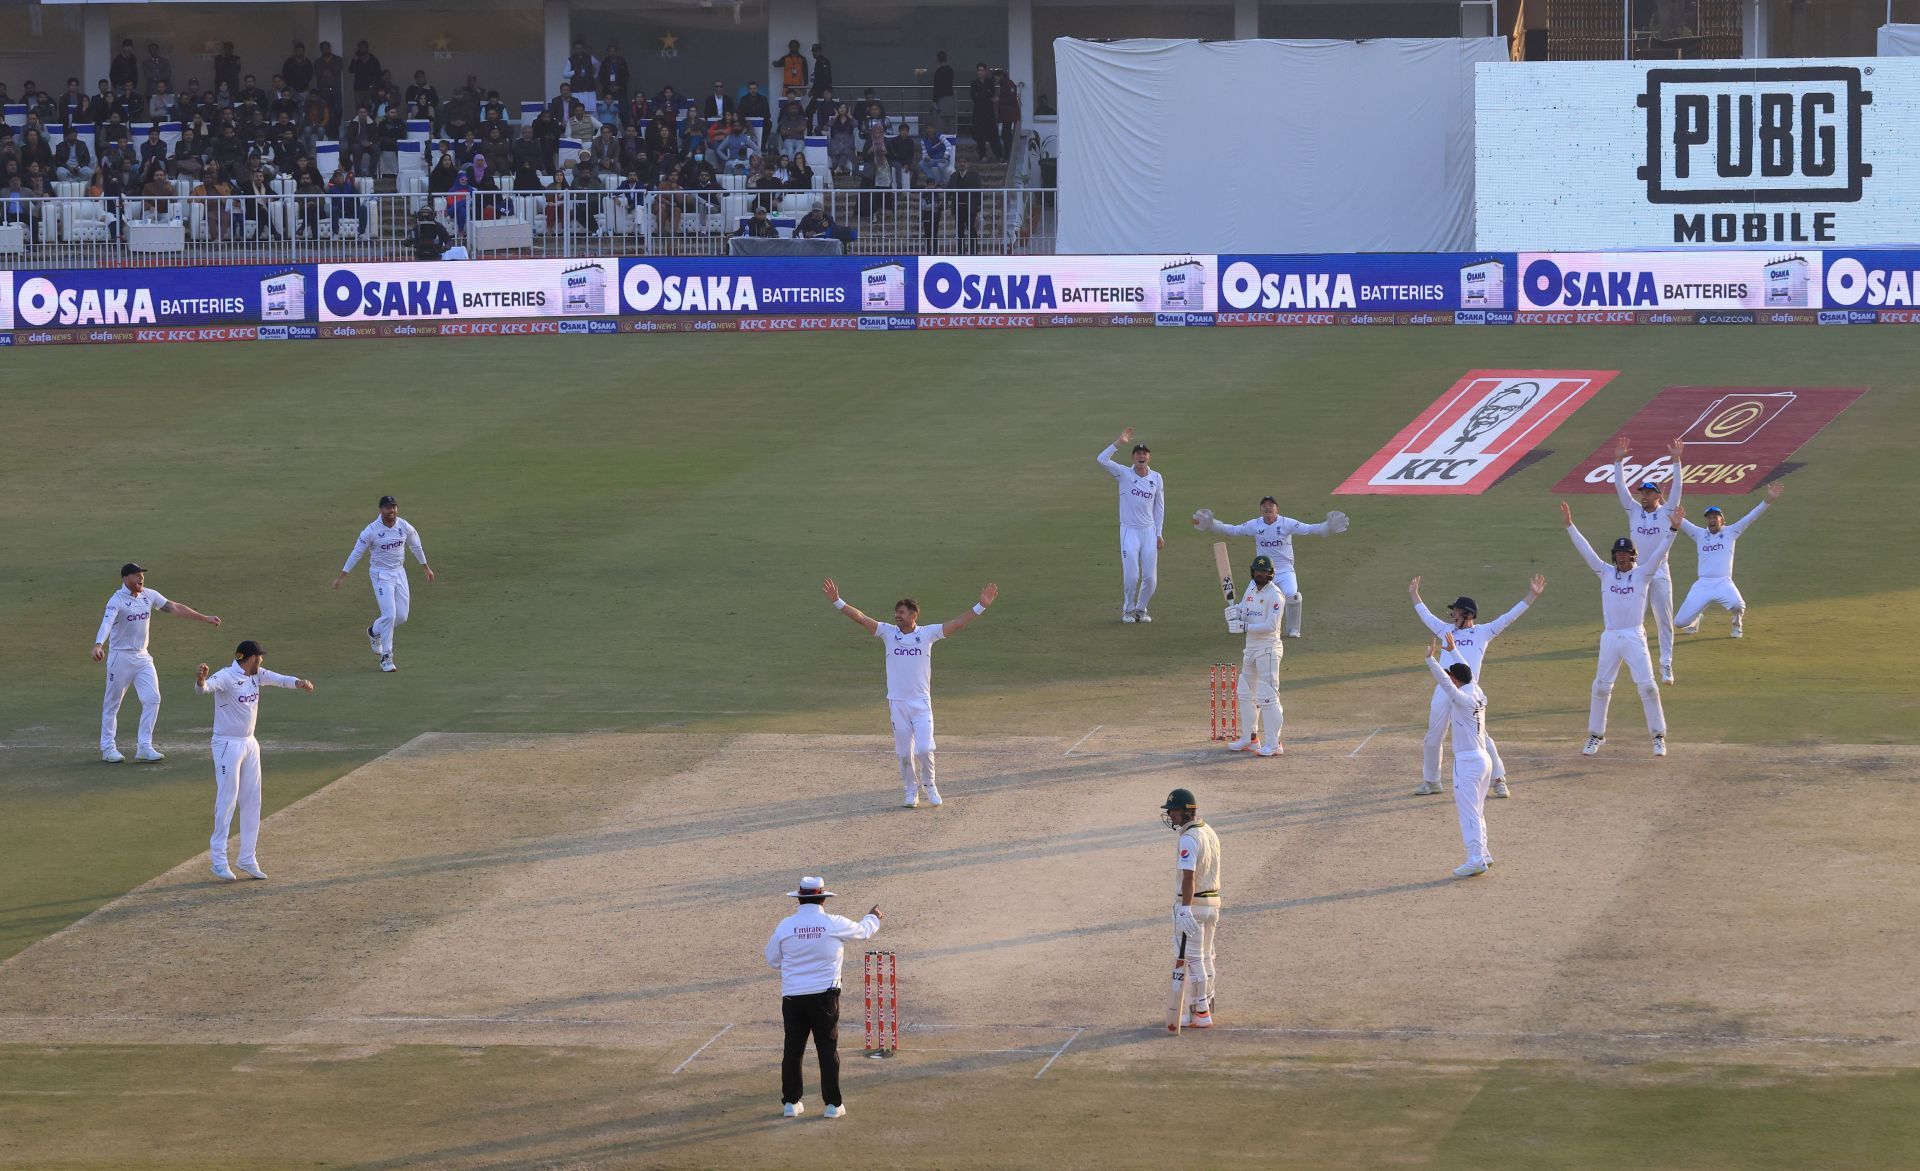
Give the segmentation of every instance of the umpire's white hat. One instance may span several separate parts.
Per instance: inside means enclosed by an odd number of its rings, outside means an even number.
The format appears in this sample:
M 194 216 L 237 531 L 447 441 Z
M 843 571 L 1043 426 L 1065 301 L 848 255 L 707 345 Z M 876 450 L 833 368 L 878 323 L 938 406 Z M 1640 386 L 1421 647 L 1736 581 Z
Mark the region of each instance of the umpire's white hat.
M 803 877 L 800 881 L 798 890 L 788 892 L 788 897 L 801 898 L 824 897 L 835 897 L 834 892 L 827 890 L 824 878 L 818 877 Z

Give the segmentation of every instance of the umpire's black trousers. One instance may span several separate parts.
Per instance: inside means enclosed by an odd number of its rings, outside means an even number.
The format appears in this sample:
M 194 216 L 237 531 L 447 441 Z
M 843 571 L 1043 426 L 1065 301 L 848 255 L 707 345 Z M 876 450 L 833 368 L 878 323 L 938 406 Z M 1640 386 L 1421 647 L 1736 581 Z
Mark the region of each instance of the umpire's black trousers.
M 842 1105 L 839 1079 L 838 1034 L 840 989 L 831 988 L 818 993 L 782 997 L 784 1048 L 782 1066 L 782 1103 L 798 1103 L 803 1097 L 802 1063 L 808 1038 L 813 1039 L 819 1063 L 822 1095 L 825 1106 Z

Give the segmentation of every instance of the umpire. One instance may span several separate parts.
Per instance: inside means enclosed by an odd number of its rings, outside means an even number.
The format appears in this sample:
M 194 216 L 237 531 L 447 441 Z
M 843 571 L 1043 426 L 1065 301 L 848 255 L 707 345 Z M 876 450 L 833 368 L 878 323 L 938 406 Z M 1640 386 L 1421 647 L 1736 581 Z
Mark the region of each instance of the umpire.
M 825 1118 L 837 1118 L 846 1114 L 839 1085 L 838 1031 L 840 986 L 845 940 L 866 940 L 877 934 L 883 916 L 876 904 L 859 923 L 825 911 L 825 900 L 834 896 L 821 877 L 802 877 L 798 889 L 787 894 L 799 902 L 796 910 L 777 925 L 765 946 L 766 963 L 781 972 L 783 1032 L 782 1095 L 784 1117 L 795 1118 L 804 1113 L 802 1063 L 809 1034 L 813 1039 L 818 1059 Z

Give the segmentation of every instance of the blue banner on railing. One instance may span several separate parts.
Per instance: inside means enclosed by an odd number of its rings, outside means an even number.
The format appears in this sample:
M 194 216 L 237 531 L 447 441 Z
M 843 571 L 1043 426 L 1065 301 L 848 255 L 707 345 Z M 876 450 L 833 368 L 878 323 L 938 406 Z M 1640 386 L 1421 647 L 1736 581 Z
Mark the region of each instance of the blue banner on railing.
M 1515 267 L 1513 254 L 1463 253 L 1459 254 L 1266 255 L 1223 255 L 1218 258 L 1220 312 L 1419 312 L 1506 310 L 1512 308 L 1510 279 Z
M 900 313 L 914 310 L 915 257 L 868 257 L 768 258 L 632 258 L 620 262 L 620 308 L 625 314 L 751 314 L 762 315 Z
M 313 266 L 232 265 L 185 268 L 17 270 L 10 274 L 10 288 L 0 288 L 0 329 L 80 328 L 126 326 L 175 326 L 310 322 L 315 319 L 311 293 Z M 0 286 L 8 285 L 8 274 L 0 273 Z
M 1825 304 L 1828 308 L 1865 310 L 1920 308 L 1920 251 L 1891 251 L 1825 251 Z

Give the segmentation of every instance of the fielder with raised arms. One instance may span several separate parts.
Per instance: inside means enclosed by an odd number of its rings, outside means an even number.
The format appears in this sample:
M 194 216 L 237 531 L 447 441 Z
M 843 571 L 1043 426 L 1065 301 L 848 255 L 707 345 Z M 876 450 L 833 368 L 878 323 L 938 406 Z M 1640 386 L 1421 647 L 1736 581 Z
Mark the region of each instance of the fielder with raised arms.
M 1330 511 L 1324 523 L 1312 524 L 1281 515 L 1275 497 L 1265 496 L 1260 500 L 1259 515 L 1239 525 L 1230 525 L 1216 519 L 1211 510 L 1201 509 L 1191 519 L 1195 528 L 1225 535 L 1253 537 L 1257 554 L 1266 556 L 1274 567 L 1275 579 L 1285 600 L 1284 637 L 1301 638 L 1302 597 L 1295 569 L 1292 539 L 1295 535 L 1332 535 L 1348 531 L 1348 517 L 1340 511 Z
M 380 659 L 380 670 L 389 673 L 398 669 L 393 656 L 395 627 L 408 621 L 410 610 L 410 589 L 405 569 L 405 552 L 410 548 L 431 585 L 437 578 L 427 561 L 417 529 L 398 515 L 396 499 L 386 494 L 378 502 L 378 516 L 363 529 L 331 588 L 338 589 L 363 554 L 367 557 L 370 577 L 380 614 L 366 630 L 372 650 Z
M 240 854 L 236 869 L 255 879 L 267 879 L 256 854 L 262 796 L 261 753 L 255 734 L 261 686 L 314 691 L 313 682 L 263 669 L 264 651 L 253 639 L 238 643 L 232 664 L 214 674 L 204 662 L 196 668 L 195 690 L 215 697 L 211 750 L 216 768 L 216 794 L 210 850 L 212 874 L 222 881 L 236 881 L 236 875 L 227 863 L 227 839 L 237 805 L 240 822 Z
M 1666 727 L 1659 685 L 1654 682 L 1644 626 L 1650 581 L 1666 560 L 1677 533 L 1677 526 L 1655 536 L 1652 552 L 1643 563 L 1631 537 L 1619 537 L 1611 546 L 1611 563 L 1601 560 L 1574 524 L 1568 504 L 1561 502 L 1560 509 L 1569 538 L 1600 582 L 1604 626 L 1590 704 L 1589 736 L 1582 754 L 1595 755 L 1604 742 L 1611 694 L 1619 669 L 1624 662 L 1639 691 L 1655 757 L 1666 756 Z M 1676 526 L 1684 518 L 1684 511 L 1677 505 L 1670 511 Z
M 1285 605 L 1270 559 L 1263 555 L 1255 557 L 1250 568 L 1251 580 L 1238 603 L 1225 607 L 1228 632 L 1245 634 L 1245 645 L 1237 689 L 1240 706 L 1254 714 L 1241 738 L 1228 743 L 1228 751 L 1244 751 L 1258 740 L 1257 755 L 1267 757 L 1285 754 L 1280 738 L 1284 714 L 1278 695 L 1279 666 L 1284 650 L 1281 641 L 1281 622 Z
M 1431 641 L 1425 663 L 1445 701 L 1452 730 L 1454 757 L 1454 785 L 1460 829 L 1467 854 L 1466 862 L 1452 871 L 1455 877 L 1465 878 L 1484 874 L 1493 862 L 1488 844 L 1484 808 L 1492 766 L 1486 748 L 1485 728 L 1486 696 L 1476 682 L 1472 666 L 1457 660 L 1443 668 L 1440 659 L 1441 651 L 1456 651 L 1452 632 Z
M 135 761 L 159 761 L 165 758 L 152 744 L 161 698 L 154 661 L 148 650 L 151 613 L 156 611 L 207 623 L 217 628 L 222 623 L 218 616 L 204 615 L 145 586 L 145 568 L 131 561 L 121 567 L 122 587 L 108 599 L 91 654 L 93 661 L 108 664 L 101 718 L 100 747 L 103 761 L 116 764 L 126 759 L 117 748 L 117 717 L 129 686 L 133 687 L 141 707 L 136 746 Z
M 1098 463 L 1117 481 L 1123 584 L 1122 623 L 1151 623 L 1148 606 L 1157 586 L 1157 554 L 1164 544 L 1165 489 L 1161 474 L 1150 469 L 1151 450 L 1144 443 L 1131 446 L 1131 467 L 1123 466 L 1111 459 L 1121 446 L 1131 442 L 1135 431 L 1129 426 L 1096 457 Z
M 1508 612 L 1482 626 L 1477 621 L 1477 607 L 1472 598 L 1461 596 L 1447 607 L 1447 618 L 1443 622 L 1426 607 L 1419 594 L 1420 576 L 1412 579 L 1408 590 L 1417 616 L 1435 637 L 1446 635 L 1449 640 L 1440 661 L 1444 668 L 1458 661 L 1470 667 L 1473 680 L 1481 679 L 1485 652 L 1494 639 L 1515 622 L 1543 592 L 1547 581 L 1543 575 L 1534 575 L 1527 595 Z M 1450 698 L 1447 686 L 1437 684 L 1430 703 L 1429 724 L 1423 743 L 1423 781 L 1415 790 L 1416 796 L 1444 793 L 1439 771 L 1442 747 L 1449 725 Z M 1491 769 L 1491 795 L 1498 798 L 1511 797 L 1504 764 L 1490 735 L 1482 736 Z
M 944 623 L 925 626 L 918 624 L 919 606 L 913 598 L 901 598 L 894 606 L 894 624 L 878 622 L 846 602 L 832 579 L 826 579 L 822 590 L 836 609 L 883 641 L 887 652 L 886 665 L 887 689 L 897 758 L 904 791 L 902 807 L 915 808 L 923 795 L 933 807 L 943 804 L 936 784 L 934 727 L 930 693 L 931 656 L 934 644 L 963 630 L 997 598 L 997 586 L 990 582 L 982 589 L 977 605 Z
M 1630 492 L 1626 482 L 1625 465 L 1629 447 L 1628 439 L 1621 437 L 1616 446 L 1615 484 L 1631 530 L 1630 536 L 1638 543 L 1650 546 L 1671 528 L 1671 516 L 1680 506 L 1684 483 L 1682 461 L 1683 443 L 1676 438 L 1669 446 L 1672 468 L 1672 493 L 1663 499 L 1663 488 L 1651 479 L 1644 479 Z M 1668 684 L 1674 683 L 1673 658 L 1675 623 L 1670 565 L 1662 560 L 1657 573 L 1648 581 L 1648 602 L 1653 614 L 1659 646 L 1661 681 Z
M 1703 515 L 1705 527 L 1682 521 L 1679 529 L 1696 542 L 1698 549 L 1698 576 L 1674 620 L 1683 634 L 1698 631 L 1700 617 L 1709 604 L 1718 604 L 1732 613 L 1731 638 L 1742 638 L 1745 602 L 1732 577 L 1736 542 L 1748 526 L 1782 494 L 1783 486 L 1775 481 L 1766 488 L 1767 501 L 1763 501 L 1738 522 L 1725 526 L 1723 510 L 1717 506 L 1708 507 Z

